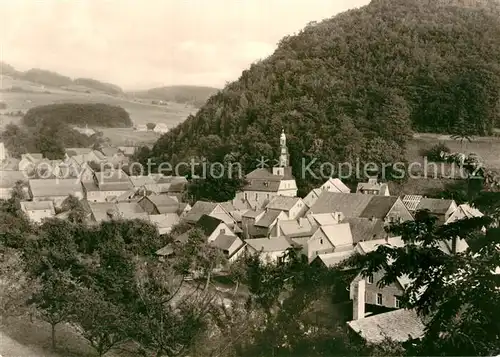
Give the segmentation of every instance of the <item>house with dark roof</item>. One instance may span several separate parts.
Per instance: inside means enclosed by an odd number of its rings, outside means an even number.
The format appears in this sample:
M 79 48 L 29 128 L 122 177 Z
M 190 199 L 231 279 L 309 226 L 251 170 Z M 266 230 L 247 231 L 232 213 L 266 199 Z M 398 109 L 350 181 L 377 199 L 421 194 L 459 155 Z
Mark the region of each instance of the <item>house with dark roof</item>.
M 307 256 L 309 262 L 312 262 L 317 256 L 321 254 L 345 251 L 353 251 L 353 240 L 349 223 L 340 223 L 332 225 L 318 227 L 311 237 L 299 238 L 291 238 L 291 240 L 302 247 L 303 254 Z
M 90 221 L 95 223 L 99 223 L 103 221 L 108 221 L 114 219 L 139 219 L 149 221 L 148 214 L 135 202 L 122 202 L 118 203 L 112 202 L 87 202 L 87 205 L 90 211 Z
M 321 187 L 311 190 L 307 196 L 303 198 L 304 203 L 310 208 L 314 204 L 321 194 L 321 193 L 326 191 L 328 192 L 347 193 L 351 192 L 350 188 L 345 185 L 340 179 L 336 178 L 329 178 Z
M 391 196 L 382 196 L 354 193 L 341 193 L 323 192 L 314 205 L 308 211 L 306 215 L 322 213 L 332 213 L 339 212 L 346 218 L 356 217 L 365 218 L 376 218 L 384 220 L 386 223 L 402 221 L 413 220 L 413 216 L 408 210 L 399 197 Z
M 246 245 L 245 250 L 247 254 L 259 254 L 259 257 L 263 263 L 273 263 L 278 262 L 283 260 L 286 250 L 293 247 L 290 241 L 285 237 L 274 237 L 272 238 L 263 238 L 249 239 L 245 240 Z
M 208 243 L 218 248 L 223 252 L 227 259 L 231 262 L 235 261 L 243 251 L 244 243 L 225 222 L 220 219 L 204 214 L 203 214 L 197 222 L 195 226 L 196 228 L 201 230 L 206 237 Z M 184 243 L 188 240 L 191 230 L 176 238 L 176 241 Z
M 265 237 L 269 236 L 272 231 L 273 227 L 281 220 L 288 220 L 288 216 L 285 212 L 278 210 L 267 210 L 252 226 L 248 227 L 248 238 L 256 238 Z
M 354 244 L 365 241 L 385 239 L 388 234 L 385 230 L 385 223 L 382 219 L 378 219 L 354 217 L 349 217 L 351 218 L 346 218 L 341 221 L 343 223 L 349 223 L 351 228 L 352 235 Z
M 356 191 L 356 193 L 377 195 L 388 196 L 390 195 L 389 190 L 388 184 L 379 182 L 377 178 L 369 178 L 367 183 L 358 183 Z
M 176 213 L 177 215 L 181 214 L 180 208 L 181 204 L 176 197 L 172 197 L 167 195 L 159 195 L 153 194 L 141 198 L 137 203 L 149 214 L 157 214 Z
M 85 198 L 90 202 L 109 202 L 114 201 L 125 193 L 130 192 L 133 188 L 133 186 L 129 179 L 128 175 L 121 169 L 117 170 L 114 169 L 95 173 L 93 181 L 87 182 L 82 182 L 85 194 Z
M 319 225 L 312 222 L 306 218 L 300 218 L 293 220 L 280 220 L 271 230 L 270 236 L 284 236 L 288 238 L 302 238 L 311 237 L 317 229 Z
M 266 168 L 259 168 L 246 175 L 247 183 L 241 192 L 236 193 L 236 200 L 247 200 L 252 208 L 256 210 L 262 208 L 276 196 L 286 196 L 293 197 L 297 196 L 297 187 L 296 182 L 292 174 L 292 168 L 289 164 L 289 155 L 286 143 L 286 136 L 283 130 L 280 137 L 280 154 L 277 165 L 270 171 Z
M 393 341 L 402 343 L 420 339 L 425 335 L 425 324 L 414 310 L 399 309 L 396 310 L 357 319 L 348 322 L 349 327 L 369 344 L 379 344 L 388 339 Z
M 295 219 L 303 216 L 308 209 L 301 198 L 297 197 L 283 196 L 278 195 L 273 198 L 265 207 L 266 210 L 281 211 L 285 213 L 289 219 Z
M 428 210 L 431 215 L 435 216 L 438 220 L 438 224 L 443 224 L 449 219 L 452 214 L 458 207 L 455 200 L 426 198 L 422 198 L 417 206 L 416 211 L 424 210 Z
M 231 227 L 236 227 L 236 222 L 229 212 L 227 212 L 221 204 L 216 202 L 201 201 L 197 201 L 183 219 L 185 221 L 193 224 L 197 223 L 200 218 L 204 215 L 212 216 L 221 220 Z
M 60 207 L 63 201 L 70 195 L 74 196 L 79 199 L 83 199 L 82 185 L 78 180 L 72 179 L 30 179 L 28 183 L 30 196 L 33 201 L 52 201 L 55 207 Z
M 457 209 L 450 215 L 445 223 L 446 224 L 447 224 L 458 221 L 459 220 L 473 218 L 478 217 L 482 217 L 483 213 L 481 212 L 476 208 L 469 206 L 471 205 L 465 204 L 461 204 L 463 205 L 459 205 Z

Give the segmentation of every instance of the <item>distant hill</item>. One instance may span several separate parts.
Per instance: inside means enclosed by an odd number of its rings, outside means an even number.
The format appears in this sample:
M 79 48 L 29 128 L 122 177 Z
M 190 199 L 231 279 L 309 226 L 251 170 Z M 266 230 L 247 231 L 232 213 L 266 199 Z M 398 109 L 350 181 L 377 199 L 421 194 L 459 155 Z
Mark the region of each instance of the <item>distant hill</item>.
M 123 94 L 123 90 L 119 86 L 89 78 L 78 78 L 74 80 L 72 78 L 63 75 L 56 72 L 37 68 L 33 68 L 23 72 L 17 70 L 12 66 L 4 62 L 0 63 L 2 75 L 6 75 L 16 79 L 27 81 L 40 85 L 65 89 L 82 88 L 80 91 L 85 91 L 84 88 L 90 89 L 108 94 L 115 95 Z
M 47 86 L 58 87 L 67 86 L 73 83 L 71 77 L 64 76 L 58 73 L 46 70 L 34 68 L 22 73 L 21 78 L 22 79 L 43 85 Z
M 215 162 L 229 155 L 242 163 L 245 170 L 254 169 L 257 157 L 276 158 L 279 152 L 279 134 L 282 128 L 286 130 L 295 176 L 302 189 L 317 183 L 308 172 L 302 172 L 305 162 L 315 159 L 314 173 L 320 174 L 320 163 L 355 163 L 358 158 L 363 162 L 392 163 L 405 160 L 405 153 L 412 131 L 451 133 L 459 127 L 475 135 L 490 135 L 495 125 L 500 125 L 499 89 L 500 85 L 500 13 L 498 1 L 430 0 L 373 0 L 369 5 L 342 13 L 324 21 L 307 25 L 299 34 L 283 38 L 272 55 L 244 70 L 239 78 L 211 97 L 198 112 L 160 138 L 153 149 L 153 156 L 163 160 L 184 160 L 190 156 L 203 156 Z
M 99 81 L 94 79 L 86 78 L 78 78 L 73 81 L 74 84 L 101 91 L 106 93 L 113 94 L 122 94 L 123 90 L 118 86 L 113 84 Z
M 202 106 L 207 100 L 211 96 L 218 92 L 220 90 L 214 87 L 200 86 L 177 85 L 173 86 L 165 86 L 142 91 L 130 92 L 128 94 L 135 97 L 140 98 L 155 99 L 173 102 L 190 104 L 196 107 Z

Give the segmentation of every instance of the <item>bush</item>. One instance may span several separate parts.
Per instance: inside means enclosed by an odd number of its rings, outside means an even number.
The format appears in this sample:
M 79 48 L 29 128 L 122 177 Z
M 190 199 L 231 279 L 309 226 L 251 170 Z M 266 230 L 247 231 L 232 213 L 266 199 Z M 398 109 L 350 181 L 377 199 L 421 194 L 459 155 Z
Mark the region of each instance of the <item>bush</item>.
M 435 162 L 442 162 L 446 161 L 441 157 L 441 152 L 449 153 L 452 151 L 442 142 L 439 143 L 434 145 L 430 148 L 421 150 L 421 154 L 423 157 L 427 157 L 428 161 Z

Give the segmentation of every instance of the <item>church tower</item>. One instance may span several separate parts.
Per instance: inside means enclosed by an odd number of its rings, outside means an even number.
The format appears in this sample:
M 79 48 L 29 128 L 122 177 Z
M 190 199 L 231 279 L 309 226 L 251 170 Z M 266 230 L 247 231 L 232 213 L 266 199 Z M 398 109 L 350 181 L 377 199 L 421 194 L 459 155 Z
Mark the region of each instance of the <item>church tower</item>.
M 273 166 L 273 174 L 275 175 L 284 176 L 285 174 L 285 170 L 290 171 L 289 168 L 289 156 L 288 149 L 286 143 L 286 136 L 284 130 L 283 128 L 280 137 L 280 154 L 279 158 L 278 163 L 274 168 Z

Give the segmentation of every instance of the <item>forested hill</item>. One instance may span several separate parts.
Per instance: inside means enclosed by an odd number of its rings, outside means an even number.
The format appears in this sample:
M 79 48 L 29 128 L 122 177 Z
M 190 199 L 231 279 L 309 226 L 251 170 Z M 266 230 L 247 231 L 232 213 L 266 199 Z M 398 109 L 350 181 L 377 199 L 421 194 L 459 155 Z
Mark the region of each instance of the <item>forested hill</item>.
M 210 98 L 197 114 L 169 132 L 156 143 L 153 154 L 162 159 L 170 159 L 172 154 L 218 156 L 232 152 L 248 166 L 255 164 L 255 158 L 277 152 L 279 136 L 282 125 L 288 133 L 292 158 L 299 161 L 294 163 L 300 170 L 300 159 L 305 156 L 329 160 L 351 160 L 359 156 L 366 160 L 393 160 L 402 157 L 405 144 L 411 129 L 432 132 L 451 132 L 456 126 L 482 134 L 489 133 L 499 122 L 498 102 L 500 77 L 500 12 L 496 2 L 478 1 L 460 5 L 464 1 L 410 0 L 376 0 L 365 7 L 343 13 L 319 23 L 311 23 L 297 35 L 283 38 L 273 55 L 243 71 L 241 77 Z

